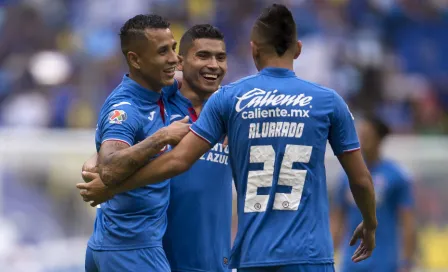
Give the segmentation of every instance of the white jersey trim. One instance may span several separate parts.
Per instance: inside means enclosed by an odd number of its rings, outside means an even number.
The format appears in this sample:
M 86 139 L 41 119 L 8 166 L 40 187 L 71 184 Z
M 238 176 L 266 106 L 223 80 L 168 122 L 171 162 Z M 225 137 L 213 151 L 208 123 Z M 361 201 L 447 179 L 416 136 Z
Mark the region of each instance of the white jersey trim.
M 197 136 L 211 145 L 211 142 L 197 132 L 195 131 L 190 127 L 190 131 Z
M 360 150 L 360 147 L 355 148 L 346 150 L 343 151 L 343 153 L 355 152 L 354 151 Z

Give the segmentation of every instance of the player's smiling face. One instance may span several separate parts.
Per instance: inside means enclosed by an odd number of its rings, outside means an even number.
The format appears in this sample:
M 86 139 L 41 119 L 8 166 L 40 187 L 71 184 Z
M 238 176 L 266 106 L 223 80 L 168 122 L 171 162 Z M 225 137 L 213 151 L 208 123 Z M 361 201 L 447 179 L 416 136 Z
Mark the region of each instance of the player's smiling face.
M 187 55 L 183 57 L 181 64 L 181 68 L 183 71 L 183 77 L 192 88 L 205 92 L 213 93 L 217 90 L 223 78 L 227 71 L 227 58 L 224 40 L 202 38 L 194 40 L 191 47 L 188 51 Z
M 144 77 L 155 85 L 160 87 L 171 85 L 174 83 L 175 68 L 178 63 L 178 54 L 175 52 L 177 44 L 170 29 L 148 29 L 145 31 L 148 42 L 141 55 L 140 56 L 140 70 Z

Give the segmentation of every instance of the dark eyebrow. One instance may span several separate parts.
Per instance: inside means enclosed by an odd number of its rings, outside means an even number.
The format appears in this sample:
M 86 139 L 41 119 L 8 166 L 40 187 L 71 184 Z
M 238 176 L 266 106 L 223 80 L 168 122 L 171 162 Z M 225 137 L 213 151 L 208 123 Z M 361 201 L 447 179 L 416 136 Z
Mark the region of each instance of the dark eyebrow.
M 194 54 L 204 54 L 219 55 L 227 55 L 226 52 L 222 52 L 221 50 L 220 52 L 205 50 L 201 50 L 199 51 L 198 51 Z
M 196 54 L 211 54 L 211 52 L 206 50 L 199 50 L 201 51 L 197 51 Z

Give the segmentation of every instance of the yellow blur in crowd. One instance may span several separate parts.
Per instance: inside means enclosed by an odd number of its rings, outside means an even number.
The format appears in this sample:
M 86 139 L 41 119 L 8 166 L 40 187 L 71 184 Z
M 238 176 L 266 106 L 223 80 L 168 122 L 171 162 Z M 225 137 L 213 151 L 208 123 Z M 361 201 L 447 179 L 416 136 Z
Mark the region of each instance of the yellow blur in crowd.
M 420 230 L 418 234 L 419 247 L 419 251 L 421 266 L 428 269 L 443 269 L 448 267 L 448 256 L 446 247 L 448 244 L 448 227 L 440 228 L 434 225 L 432 225 Z

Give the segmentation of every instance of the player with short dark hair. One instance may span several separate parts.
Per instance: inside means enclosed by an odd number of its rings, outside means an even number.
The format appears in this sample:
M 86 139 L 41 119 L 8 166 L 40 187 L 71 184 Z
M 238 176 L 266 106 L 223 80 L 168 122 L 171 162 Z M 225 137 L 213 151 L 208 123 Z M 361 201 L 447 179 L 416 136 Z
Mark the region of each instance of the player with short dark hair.
M 138 46 L 146 46 L 146 36 L 145 32 L 148 28 L 153 29 L 169 29 L 170 23 L 160 16 L 155 14 L 149 15 L 145 15 L 141 14 L 135 16 L 129 20 L 124 23 L 120 30 L 119 37 L 120 35 L 121 50 L 126 57 L 129 51 L 135 51 Z M 139 41 L 143 42 L 140 44 L 137 42 Z
M 175 50 L 177 45 L 169 28 L 171 24 L 158 15 L 153 14 L 149 15 L 138 15 L 132 18 L 125 23 L 120 30 L 121 49 L 126 58 L 130 70 L 142 86 L 151 90 L 159 90 L 174 83 L 174 79 L 175 67 L 178 61 Z
M 353 198 L 349 193 L 349 184 L 344 174 L 338 185 L 331 215 L 331 225 L 335 248 L 341 247 L 342 253 L 341 271 L 359 272 L 382 271 L 394 271 L 407 272 L 412 270 L 413 262 L 416 246 L 415 219 L 413 207 L 414 199 L 412 192 L 412 181 L 408 174 L 394 161 L 383 158 L 380 150 L 384 140 L 389 135 L 390 130 L 386 123 L 376 116 L 369 113 L 360 121 L 359 128 L 360 139 L 363 156 L 372 174 L 375 187 L 378 219 L 381 223 L 378 227 L 377 234 L 377 248 L 370 259 L 364 262 L 357 264 L 351 262 L 349 256 L 353 253 L 353 249 L 340 242 L 348 240 L 350 231 L 356 227 L 356 222 L 360 220 L 361 216 L 356 208 Z
M 162 87 L 175 84 L 171 88 L 177 88 L 174 78 L 174 72 L 179 60 L 175 51 L 176 44 L 167 22 L 159 15 L 139 15 L 127 21 L 121 29 L 120 36 L 123 51 L 129 67 L 129 72 L 106 100 L 101 110 L 96 131 L 96 145 L 98 156 L 96 163 L 102 181 L 107 185 L 128 177 L 152 158 L 163 152 L 168 144 L 175 145 L 188 131 L 187 119 L 165 128 L 169 121 L 165 112 L 162 91 Z M 93 233 L 88 243 L 85 267 L 87 272 L 104 271 L 171 271 L 162 246 L 162 239 L 167 225 L 166 212 L 169 201 L 169 180 L 156 185 L 142 186 L 133 190 L 116 195 L 98 208 Z
M 226 261 L 229 257 L 231 238 L 232 181 L 231 170 L 228 164 L 228 147 L 224 147 L 222 142 L 216 144 L 212 150 L 208 152 L 186 172 L 171 179 L 170 186 L 171 193 L 168 211 L 168 225 L 163 241 L 164 249 L 171 267 L 172 271 L 210 271 L 221 272 L 228 271 Z M 192 122 L 196 121 L 204 104 L 213 92 L 217 90 L 227 70 L 227 62 L 224 36 L 217 28 L 208 24 L 194 25 L 182 36 L 180 43 L 180 61 L 178 68 L 183 74 L 183 83 L 180 89 L 170 93 L 165 92 L 168 103 L 167 107 L 170 117 L 170 121 L 174 122 L 188 115 Z M 94 198 L 108 199 L 111 195 L 99 193 Z M 85 170 L 94 171 L 95 163 L 85 166 Z M 204 205 L 204 203 L 215 203 L 220 205 Z M 195 246 L 193 251 L 191 245 Z M 93 174 L 89 173 L 85 177 Z
M 224 34 L 216 27 L 209 24 L 199 24 L 192 27 L 185 32 L 182 37 L 180 41 L 179 50 L 179 54 L 182 56 L 186 56 L 189 50 L 193 45 L 194 41 L 200 39 L 219 40 L 224 41 Z
M 191 130 L 174 149 L 151 162 L 114 190 L 119 192 L 160 181 L 186 171 L 227 133 L 229 141 L 230 160 L 238 198 L 238 231 L 228 266 L 244 271 L 270 272 L 309 271 L 333 271 L 333 246 L 330 231 L 324 159 L 327 139 L 348 175 L 353 194 L 363 216 L 363 221 L 354 232 L 353 242 L 359 239 L 363 241 L 354 254 L 353 261 L 360 261 L 369 257 L 375 246 L 375 231 L 377 224 L 375 210 L 374 192 L 370 174 L 363 161 L 352 116 L 343 99 L 334 91 L 302 80 L 296 77 L 293 71 L 293 60 L 300 55 L 301 43 L 297 41 L 296 27 L 291 13 L 285 6 L 274 4 L 264 10 L 253 28 L 251 39 L 252 55 L 259 73 L 242 79 L 220 89 L 210 97 L 199 119 L 191 126 Z M 90 185 L 81 187 L 87 190 L 84 195 L 89 196 Z M 219 203 L 203 203 L 207 205 L 219 205 Z
M 262 56 L 265 57 L 271 55 L 278 57 L 283 57 L 286 53 L 293 54 L 300 54 L 301 46 L 297 46 L 297 32 L 296 25 L 289 10 L 285 7 L 284 9 L 281 5 L 275 5 L 268 9 L 265 9 L 263 13 L 259 16 L 254 25 L 252 32 L 252 41 L 256 41 L 258 55 L 254 56 L 255 60 L 255 64 L 262 65 L 264 64 L 260 62 Z M 295 51 L 288 50 L 292 47 L 295 47 Z
M 173 272 L 185 272 L 189 271 L 204 272 L 212 271 L 217 272 L 224 272 L 228 270 L 226 261 L 229 257 L 231 240 L 232 194 L 232 180 L 231 169 L 228 163 L 229 148 L 224 146 L 220 140 L 210 151 L 204 154 L 200 160 L 193 164 L 188 171 L 171 179 L 171 194 L 168 212 L 168 227 L 163 241 L 164 248 Z M 175 94 L 168 98 L 168 108 L 172 121 L 178 120 L 188 115 L 191 122 L 195 122 L 202 110 L 203 106 L 209 98 L 218 88 L 227 70 L 227 61 L 224 35 L 215 27 L 208 24 L 194 25 L 185 32 L 180 41 L 179 48 L 181 61 L 178 67 L 183 74 L 182 81 L 182 86 Z

